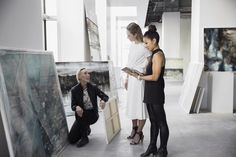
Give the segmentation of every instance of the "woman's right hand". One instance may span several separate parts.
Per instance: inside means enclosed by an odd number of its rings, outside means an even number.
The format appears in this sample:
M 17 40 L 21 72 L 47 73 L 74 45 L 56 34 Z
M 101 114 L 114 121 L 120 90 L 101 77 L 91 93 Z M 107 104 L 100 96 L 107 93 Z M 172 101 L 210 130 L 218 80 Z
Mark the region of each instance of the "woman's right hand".
M 76 112 L 79 117 L 82 117 L 83 113 L 83 109 L 79 106 L 76 106 Z

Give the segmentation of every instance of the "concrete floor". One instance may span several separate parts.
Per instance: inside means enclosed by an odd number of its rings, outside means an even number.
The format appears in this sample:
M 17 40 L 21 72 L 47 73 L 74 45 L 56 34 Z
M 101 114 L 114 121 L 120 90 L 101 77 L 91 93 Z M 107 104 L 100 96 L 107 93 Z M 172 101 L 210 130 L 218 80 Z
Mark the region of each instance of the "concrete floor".
M 174 82 L 166 82 L 166 102 L 165 107 L 170 131 L 170 135 L 168 145 L 168 150 L 169 154 L 168 157 L 236 157 L 236 114 L 215 114 L 211 113 L 189 114 L 184 113 L 184 112 L 178 104 L 178 100 L 182 84 Z M 144 143 L 134 146 L 129 144 L 129 142 L 126 138 L 129 134 L 131 130 L 131 121 L 125 117 L 126 93 L 125 89 L 119 91 L 120 102 L 119 106 L 121 123 L 121 130 L 118 135 L 114 138 L 110 144 L 106 144 L 104 127 L 102 113 L 98 122 L 92 126 L 91 125 L 92 132 L 89 137 L 90 141 L 89 144 L 82 148 L 78 148 L 74 145 L 68 145 L 62 153 L 61 157 L 89 157 L 93 156 L 100 157 L 138 157 L 141 153 L 145 151 L 149 143 L 149 134 L 150 124 L 148 119 L 144 129 Z M 68 126 L 71 127 L 75 117 L 68 117 Z M 157 146 L 159 145 L 159 140 Z

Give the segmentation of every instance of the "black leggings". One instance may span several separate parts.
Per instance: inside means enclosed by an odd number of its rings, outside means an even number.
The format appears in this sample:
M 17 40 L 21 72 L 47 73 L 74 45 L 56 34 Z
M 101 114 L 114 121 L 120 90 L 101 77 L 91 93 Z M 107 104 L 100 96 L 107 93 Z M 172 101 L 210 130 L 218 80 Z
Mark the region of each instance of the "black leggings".
M 150 145 L 154 145 L 156 146 L 157 139 L 159 131 L 160 129 L 160 147 L 162 148 L 166 148 L 169 135 L 169 130 L 166 119 L 166 115 L 165 113 L 163 104 L 147 104 L 147 109 L 149 114 L 149 118 L 151 123 L 150 136 Z

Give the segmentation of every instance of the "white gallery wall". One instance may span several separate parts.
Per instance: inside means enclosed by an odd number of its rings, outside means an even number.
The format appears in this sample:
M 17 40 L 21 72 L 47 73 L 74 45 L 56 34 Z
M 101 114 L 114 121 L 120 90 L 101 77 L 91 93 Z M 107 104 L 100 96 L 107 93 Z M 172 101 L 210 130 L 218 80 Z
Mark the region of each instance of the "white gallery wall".
M 198 3 L 200 8 L 197 7 L 198 11 L 199 19 L 199 24 L 195 24 L 200 26 L 195 29 L 192 30 L 198 32 L 195 37 L 196 37 L 194 41 L 192 42 L 197 41 L 196 43 L 199 43 L 199 45 L 196 45 L 196 49 L 194 51 L 192 48 L 192 56 L 191 60 L 196 60 L 196 59 L 201 62 L 204 62 L 203 58 L 204 50 L 204 36 L 203 34 L 204 28 L 217 28 L 232 27 L 236 27 L 236 21 L 235 19 L 236 15 L 236 11 L 235 7 L 236 5 L 236 1 L 234 0 L 193 0 L 193 2 Z
M 126 6 L 131 7 L 137 7 L 137 15 L 136 19 L 137 23 L 141 26 L 139 27 L 144 27 L 146 19 L 147 8 L 148 6 L 149 0 L 107 0 L 109 6 L 112 7 L 122 7 Z M 126 15 L 129 16 L 129 13 Z
M 200 61 L 204 58 L 202 58 L 204 51 L 204 38 L 203 34 L 204 28 L 219 28 L 232 27 L 236 27 L 236 20 L 231 20 L 236 17 L 236 9 L 235 11 L 236 1 L 234 0 L 223 0 L 225 1 L 217 0 L 206 0 L 208 1 L 200 0 L 200 18 L 199 33 L 199 52 L 200 52 L 198 57 Z M 198 85 L 207 89 L 205 96 L 202 103 L 203 107 L 212 110 L 212 112 L 233 112 L 233 107 L 235 91 L 235 86 L 234 85 L 236 82 L 232 80 L 234 75 L 230 74 L 232 72 L 211 72 L 210 79 L 208 85 L 201 81 Z M 223 82 L 227 83 L 222 87 L 218 86 Z M 224 95 L 224 97 L 220 97 L 219 95 Z M 223 94 L 227 91 L 227 95 Z M 226 9 L 228 11 L 222 11 Z M 196 54 L 193 56 L 198 56 Z M 210 107 L 209 105 L 210 102 Z
M 167 25 L 164 29 L 166 29 L 163 31 L 163 27 L 164 27 L 163 23 L 159 23 L 155 22 L 156 23 L 150 23 L 155 25 L 160 36 L 160 40 L 159 44 L 162 49 L 165 45 L 165 51 L 166 55 L 170 58 L 182 58 L 183 60 L 183 72 L 185 76 L 185 74 L 190 61 L 191 38 L 191 17 L 189 14 L 188 16 L 184 15 L 179 15 L 181 16 L 177 16 L 177 21 L 179 21 L 179 23 L 176 28 L 176 22 L 175 24 L 176 19 L 171 20 L 171 19 L 168 20 L 169 25 L 173 25 L 171 27 L 166 24 Z M 176 50 L 172 50 L 174 46 Z M 164 33 L 165 37 L 163 37 L 163 33 Z M 176 16 L 176 14 L 172 14 L 175 15 L 172 17 Z M 169 30 L 170 31 L 165 31 L 165 30 Z M 180 21 L 178 20 L 180 17 Z M 178 39 L 175 38 L 178 37 Z
M 117 32 L 118 21 L 122 18 L 133 19 L 133 21 L 135 21 L 139 24 L 141 28 L 144 28 L 144 24 L 146 17 L 147 9 L 149 0 L 123 0 L 119 1 L 115 0 L 111 0 L 108 4 L 109 5 L 108 9 L 107 28 L 107 54 L 109 57 L 113 62 L 115 66 L 119 66 L 119 58 L 117 54 L 118 46 L 117 48 L 118 30 Z
M 59 47 L 58 51 L 59 61 L 86 61 L 90 60 L 90 58 L 88 38 L 87 30 L 85 20 L 85 12 L 84 1 L 82 0 L 69 0 L 65 1 L 63 0 L 59 0 L 57 1 L 58 5 L 58 32 L 59 44 L 58 42 Z
M 236 17 L 235 5 L 236 7 L 236 1 L 234 0 L 192 0 L 192 21 L 191 26 L 192 24 L 191 31 L 191 63 L 193 68 L 190 68 L 187 72 L 187 76 L 185 80 L 179 102 L 183 107 L 186 112 L 188 112 L 191 106 L 194 95 L 198 84 L 200 79 L 201 74 L 200 70 L 203 68 L 204 60 L 204 28 L 213 28 L 232 27 L 236 27 L 236 20 L 232 20 Z M 229 94 L 225 97 L 213 97 L 209 99 L 215 99 L 214 103 L 215 102 L 222 102 L 222 99 L 224 99 L 225 104 L 233 105 L 233 101 L 232 94 Z M 212 84 L 212 89 L 219 89 L 212 92 L 221 92 L 220 89 L 213 87 L 213 86 L 217 86 L 219 80 L 213 78 L 211 84 Z M 234 88 L 233 84 L 224 87 L 231 87 L 230 89 L 223 89 L 229 91 L 233 91 L 231 88 Z M 207 93 L 212 96 L 216 96 L 220 93 Z M 200 82 L 199 86 L 206 84 L 205 82 Z M 219 104 L 211 104 L 210 106 L 217 105 Z M 203 102 L 208 102 L 210 101 L 203 100 Z M 214 77 L 213 73 L 210 77 Z M 217 101 L 217 99 L 221 99 L 221 101 Z M 224 107 L 222 103 L 222 110 Z M 225 78 L 226 81 L 229 78 Z M 226 95 L 223 92 L 222 95 Z M 223 79 L 225 77 L 220 77 Z M 197 73 L 196 71 L 197 68 Z M 206 79 L 201 79 L 204 80 Z
M 101 59 L 104 61 L 108 60 L 107 51 L 107 20 L 108 14 L 107 7 L 108 9 L 107 4 L 108 6 L 107 1 L 108 0 L 96 0 L 95 3 L 96 9 L 97 21 L 98 25 L 99 35 L 101 50 Z
M 236 20 L 232 20 L 236 18 L 236 9 L 235 11 L 236 1 L 234 0 L 223 0 L 225 1 L 219 0 L 192 0 L 192 18 L 195 20 L 192 20 L 192 24 L 191 53 L 191 61 L 194 62 L 199 62 L 204 63 L 204 33 L 203 35 L 204 28 L 213 28 L 232 27 L 236 27 Z
M 163 42 L 162 43 L 163 49 L 167 58 L 180 58 L 180 12 L 164 12 L 162 16 L 162 38 Z
M 189 67 L 191 48 L 191 16 L 182 15 L 180 19 L 180 50 L 179 52 L 182 59 L 183 57 L 183 70 L 184 78 L 187 71 L 188 65 Z
M 107 41 L 109 42 L 106 44 L 110 45 L 108 50 L 108 54 L 111 61 L 113 61 L 114 65 L 115 66 L 119 66 L 120 64 L 119 62 L 120 60 L 118 52 L 118 34 L 118 27 L 117 29 L 118 23 L 118 18 L 121 17 L 136 17 L 137 15 L 137 8 L 135 7 L 109 7 L 110 11 L 110 21 L 108 21 L 108 28 L 110 28 L 110 32 L 109 30 L 108 35 Z
M 42 50 L 44 49 L 43 36 L 42 13 L 41 7 L 42 7 L 41 1 L 35 0 L 37 1 L 27 0 L 1 0 L 0 3 L 0 45 L 1 47 L 5 47 L 25 49 L 31 49 Z

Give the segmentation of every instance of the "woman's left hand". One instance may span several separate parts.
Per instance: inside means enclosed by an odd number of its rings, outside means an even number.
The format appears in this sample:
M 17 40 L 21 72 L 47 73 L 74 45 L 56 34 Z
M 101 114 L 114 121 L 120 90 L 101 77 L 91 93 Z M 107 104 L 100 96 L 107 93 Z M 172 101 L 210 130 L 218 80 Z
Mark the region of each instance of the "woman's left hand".
M 139 76 L 135 73 L 130 73 L 130 75 L 136 78 Z

